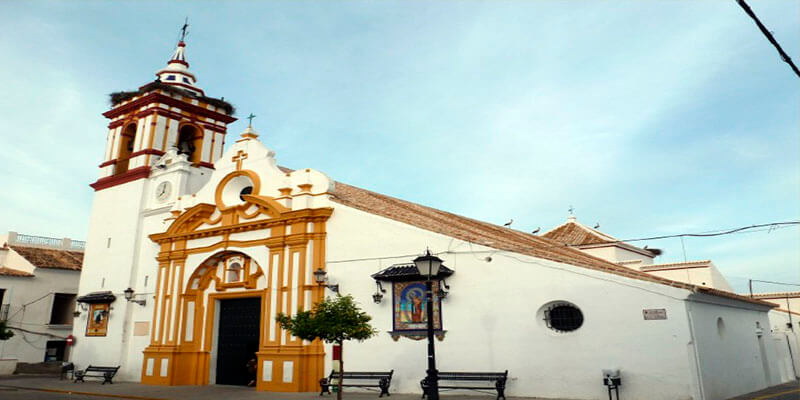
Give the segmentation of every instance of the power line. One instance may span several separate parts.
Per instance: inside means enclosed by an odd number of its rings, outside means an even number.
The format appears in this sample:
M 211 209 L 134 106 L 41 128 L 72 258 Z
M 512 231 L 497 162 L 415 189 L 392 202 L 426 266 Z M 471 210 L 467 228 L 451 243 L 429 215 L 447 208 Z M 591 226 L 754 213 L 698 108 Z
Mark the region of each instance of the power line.
M 796 286 L 800 287 L 800 284 L 794 283 L 779 282 L 762 280 L 750 279 L 749 278 L 750 281 L 755 282 L 765 283 L 781 285 Z
M 790 65 L 790 66 L 797 76 L 800 77 L 800 71 L 790 58 L 784 51 L 772 34 L 761 22 L 747 3 L 743 0 L 737 0 L 737 2 L 754 21 L 758 27 L 768 40 L 777 50 L 781 56 L 783 61 Z
M 709 237 L 740 233 L 747 233 L 763 231 L 770 231 L 793 225 L 799 225 L 800 221 L 787 221 L 753 225 L 725 230 L 706 231 L 711 233 L 688 233 L 656 236 L 643 238 L 629 239 L 605 242 L 603 244 L 608 244 L 672 238 L 695 237 Z M 366 261 L 373 261 L 403 258 L 410 259 L 421 254 L 392 255 L 371 257 L 326 261 L 326 264 L 344 263 Z M 462 240 L 470 245 L 470 251 L 457 252 L 457 251 L 448 250 L 432 253 L 435 255 L 450 254 L 483 253 L 493 253 L 508 250 L 499 250 L 473 251 L 472 246 L 473 242 L 469 240 Z M 540 243 L 539 245 L 551 247 L 561 247 L 562 245 Z M 492 248 L 490 244 L 474 243 L 476 244 Z M 575 245 L 564 244 L 563 246 L 571 247 L 575 247 Z M 768 229 L 756 229 L 768 227 Z
M 697 237 L 709 237 L 725 235 L 736 233 L 757 228 L 770 227 L 772 228 L 770 230 L 784 226 L 800 224 L 800 221 L 788 221 L 784 222 L 779 222 L 753 225 L 742 227 L 711 233 L 689 233 L 666 235 L 657 236 L 642 238 L 627 239 L 608 242 L 608 244 L 617 243 L 651 240 L 656 240 L 670 238 Z

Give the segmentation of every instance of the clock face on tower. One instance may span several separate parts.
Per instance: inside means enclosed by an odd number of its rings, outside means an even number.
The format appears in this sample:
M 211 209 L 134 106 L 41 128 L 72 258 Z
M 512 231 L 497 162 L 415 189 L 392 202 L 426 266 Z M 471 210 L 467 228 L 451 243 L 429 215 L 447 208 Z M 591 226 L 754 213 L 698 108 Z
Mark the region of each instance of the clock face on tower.
M 160 183 L 156 186 L 155 196 L 158 201 L 162 202 L 170 196 L 171 192 L 171 183 L 168 181 L 164 181 Z

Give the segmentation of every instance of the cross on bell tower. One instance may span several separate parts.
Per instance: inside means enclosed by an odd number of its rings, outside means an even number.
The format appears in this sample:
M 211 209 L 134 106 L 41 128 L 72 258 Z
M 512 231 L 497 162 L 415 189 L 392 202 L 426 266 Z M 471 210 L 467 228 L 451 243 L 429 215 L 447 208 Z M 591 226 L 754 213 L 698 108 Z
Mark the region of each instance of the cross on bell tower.
M 188 21 L 188 17 L 186 17 L 185 22 L 181 29 L 181 35 L 180 42 L 182 42 L 186 39 L 185 38 L 188 33 L 188 28 L 189 26 Z

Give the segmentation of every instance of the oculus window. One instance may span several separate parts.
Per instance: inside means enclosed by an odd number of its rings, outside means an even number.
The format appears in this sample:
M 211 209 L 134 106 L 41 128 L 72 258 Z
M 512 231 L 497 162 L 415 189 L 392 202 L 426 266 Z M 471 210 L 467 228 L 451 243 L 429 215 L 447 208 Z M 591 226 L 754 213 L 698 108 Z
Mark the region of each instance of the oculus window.
M 573 304 L 561 301 L 547 303 L 540 311 L 540 315 L 546 326 L 554 331 L 562 333 L 574 331 L 580 328 L 584 322 L 584 318 L 580 309 Z

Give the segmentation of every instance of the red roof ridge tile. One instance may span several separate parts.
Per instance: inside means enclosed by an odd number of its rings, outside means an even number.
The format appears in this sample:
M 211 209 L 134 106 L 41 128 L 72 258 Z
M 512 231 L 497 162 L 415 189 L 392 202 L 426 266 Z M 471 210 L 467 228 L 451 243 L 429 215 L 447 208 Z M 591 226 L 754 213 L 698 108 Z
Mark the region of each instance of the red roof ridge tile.
M 28 272 L 10 268 L 0 266 L 0 276 L 4 276 L 25 277 L 34 277 L 34 274 L 28 273 Z
M 694 261 L 678 262 L 670 263 L 654 264 L 646 265 L 642 265 L 642 268 L 654 268 L 669 267 L 673 267 L 683 265 L 693 265 L 712 264 L 712 260 L 698 260 Z
M 784 298 L 788 296 L 791 297 L 795 296 L 800 297 L 800 290 L 795 292 L 772 292 L 754 293 L 753 296 L 755 298 Z

